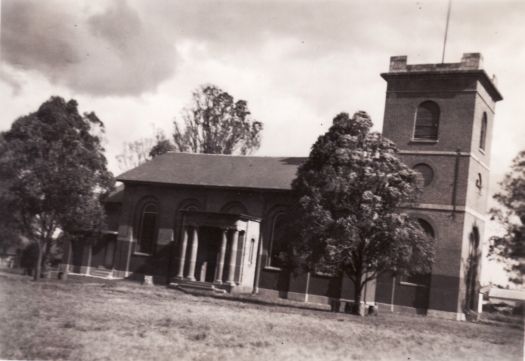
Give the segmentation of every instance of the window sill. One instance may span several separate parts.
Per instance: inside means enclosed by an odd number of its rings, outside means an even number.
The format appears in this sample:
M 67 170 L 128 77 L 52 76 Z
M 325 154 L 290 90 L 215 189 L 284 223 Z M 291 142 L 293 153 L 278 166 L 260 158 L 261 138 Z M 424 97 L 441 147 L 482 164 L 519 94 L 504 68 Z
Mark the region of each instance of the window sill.
M 279 267 L 271 266 L 270 267 L 269 265 L 264 267 L 264 270 L 273 271 L 282 271 L 283 269 Z
M 312 274 L 313 276 L 329 278 L 335 278 L 336 276 L 337 275 L 333 274 L 322 272 L 313 272 Z
M 136 256 L 142 256 L 146 257 L 151 256 L 153 255 L 149 253 L 140 252 L 137 251 L 133 252 L 133 255 Z
M 480 153 L 484 155 L 485 155 L 485 150 L 481 149 L 483 148 L 478 148 Z
M 422 139 L 412 138 L 409 142 L 409 144 L 435 144 L 439 143 L 439 140 L 427 139 Z
M 415 287 L 422 288 L 427 288 L 430 286 L 423 284 L 418 284 L 404 281 L 400 281 L 399 284 L 405 286 Z

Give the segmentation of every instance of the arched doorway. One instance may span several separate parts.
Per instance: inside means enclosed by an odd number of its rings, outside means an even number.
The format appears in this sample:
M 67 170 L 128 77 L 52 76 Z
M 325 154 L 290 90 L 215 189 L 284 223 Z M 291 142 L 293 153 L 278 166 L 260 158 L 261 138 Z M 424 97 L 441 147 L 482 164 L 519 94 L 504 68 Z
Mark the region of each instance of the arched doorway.
M 477 226 L 473 226 L 472 230 L 469 236 L 469 253 L 466 260 L 465 277 L 466 290 L 465 307 L 468 310 L 477 310 L 477 296 L 479 288 L 478 281 L 479 266 L 480 254 L 479 250 L 480 238 L 479 230 Z
M 394 305 L 406 306 L 415 308 L 417 313 L 425 313 L 429 307 L 432 276 L 431 272 L 426 273 L 413 273 L 401 276 L 398 281 L 397 285 L 393 286 L 393 296 L 392 301 Z M 436 232 L 428 217 L 423 217 L 416 215 L 414 218 L 417 222 L 422 230 L 428 238 L 436 239 Z

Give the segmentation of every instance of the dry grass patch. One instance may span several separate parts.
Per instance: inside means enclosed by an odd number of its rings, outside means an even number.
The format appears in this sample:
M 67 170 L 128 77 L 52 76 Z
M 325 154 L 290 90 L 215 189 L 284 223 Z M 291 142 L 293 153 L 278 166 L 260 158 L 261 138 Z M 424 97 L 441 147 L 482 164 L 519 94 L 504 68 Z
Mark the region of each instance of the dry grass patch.
M 83 360 L 251 360 L 509 360 L 523 360 L 523 328 L 504 325 L 463 323 L 422 317 L 386 314 L 375 317 L 361 318 L 349 315 L 289 307 L 278 307 L 189 295 L 160 287 L 146 287 L 126 282 L 118 282 L 109 284 L 71 281 L 66 282 L 50 281 L 35 283 L 25 278 L 0 276 L 0 290 L 2 297 L 0 309 L 0 358 L 16 359 Z

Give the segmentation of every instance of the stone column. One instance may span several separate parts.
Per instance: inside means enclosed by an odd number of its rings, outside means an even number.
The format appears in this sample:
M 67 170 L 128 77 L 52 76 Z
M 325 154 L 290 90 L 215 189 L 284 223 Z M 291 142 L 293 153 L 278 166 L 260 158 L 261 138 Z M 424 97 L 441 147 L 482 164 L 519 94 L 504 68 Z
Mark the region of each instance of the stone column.
M 193 227 L 193 233 L 191 249 L 189 264 L 188 278 L 191 282 L 196 280 L 195 275 L 196 262 L 198 249 L 198 227 Z
M 184 273 L 185 259 L 187 250 L 188 234 L 188 228 L 185 226 L 183 226 L 183 234 L 180 246 L 180 252 L 179 263 L 178 267 L 177 278 L 181 279 L 184 277 Z
M 235 285 L 235 271 L 237 254 L 238 238 L 239 233 L 238 230 L 234 230 L 232 235 L 231 252 L 229 261 L 229 270 L 227 283 L 232 286 Z
M 226 229 L 222 229 L 222 238 L 220 250 L 219 257 L 216 270 L 215 273 L 215 282 L 218 283 L 222 283 L 223 279 L 223 273 L 225 260 L 225 256 L 227 244 L 227 234 L 228 230 Z

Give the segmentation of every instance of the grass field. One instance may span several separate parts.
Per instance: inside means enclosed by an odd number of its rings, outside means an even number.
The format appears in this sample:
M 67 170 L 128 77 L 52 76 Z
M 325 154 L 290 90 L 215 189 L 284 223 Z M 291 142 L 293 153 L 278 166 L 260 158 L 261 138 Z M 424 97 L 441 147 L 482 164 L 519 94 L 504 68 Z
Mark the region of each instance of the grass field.
M 45 281 L 36 283 L 20 276 L 0 274 L 0 359 L 92 360 L 369 360 L 523 360 L 523 329 L 521 325 L 474 323 L 448 321 L 417 316 L 390 314 L 360 318 L 356 316 L 292 307 L 279 307 L 190 295 L 160 287 L 147 287 L 127 282 L 107 283 L 68 281 Z

